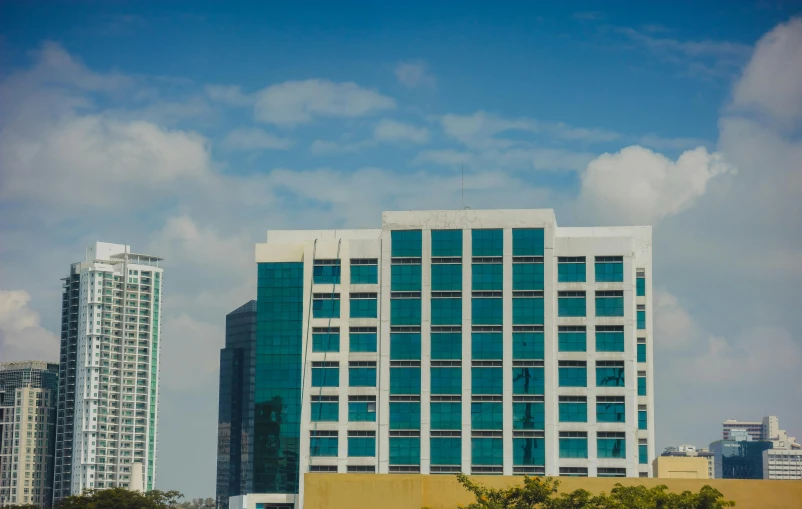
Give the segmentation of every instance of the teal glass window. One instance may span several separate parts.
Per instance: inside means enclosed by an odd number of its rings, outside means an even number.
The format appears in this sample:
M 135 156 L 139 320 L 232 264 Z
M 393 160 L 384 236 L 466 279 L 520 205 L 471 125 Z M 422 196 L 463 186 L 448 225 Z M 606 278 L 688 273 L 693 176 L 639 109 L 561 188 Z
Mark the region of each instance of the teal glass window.
M 355 293 L 350 295 L 350 318 L 377 318 L 377 301 L 376 294 L 365 294 Z
M 559 383 L 559 387 L 587 387 L 587 369 L 585 361 L 559 361 L 558 373 Z
M 313 268 L 313 284 L 340 284 L 341 276 L 341 267 L 340 260 L 315 260 Z
M 642 430 L 646 430 L 648 428 L 647 421 L 648 423 L 647 415 L 647 411 L 645 410 L 639 410 L 638 413 L 638 429 Z
M 394 258 L 420 258 L 422 255 L 422 234 L 421 230 L 395 230 L 391 232 L 391 256 Z
M 545 466 L 545 440 L 542 438 L 513 438 L 513 466 Z
M 624 330 L 623 326 L 597 326 L 595 334 L 596 338 L 596 350 L 600 352 L 624 352 L 625 348 L 624 341 Z
M 540 402 L 513 402 L 513 430 L 545 430 L 545 418 L 544 403 Z
M 637 362 L 642 363 L 643 363 L 647 362 L 646 345 L 645 343 L 638 343 L 637 346 Z
M 417 263 L 415 264 L 395 264 L 391 265 L 391 291 L 421 291 L 421 265 Z
M 474 297 L 471 299 L 472 311 L 472 323 L 475 325 L 501 325 L 503 322 L 503 302 L 502 298 L 494 298 Z
M 377 259 L 352 259 L 350 267 L 351 271 L 350 278 L 350 284 L 378 284 L 378 270 Z
M 313 318 L 340 318 L 340 295 L 327 293 L 328 294 L 313 294 Z
M 375 436 L 348 436 L 348 456 L 353 457 L 374 457 L 376 454 L 376 441 Z
M 645 306 L 639 304 L 637 311 L 637 330 L 646 330 L 646 315 Z
M 513 256 L 544 256 L 544 229 L 512 229 L 513 247 Z
M 462 390 L 462 375 L 460 367 L 431 367 L 431 394 L 442 395 L 452 395 L 461 394 Z
M 472 465 L 492 466 L 503 465 L 503 438 L 471 438 L 471 461 Z
M 587 422 L 587 401 L 585 396 L 560 396 L 558 405 L 559 417 L 559 422 Z
M 420 437 L 389 437 L 389 464 L 393 466 L 400 465 L 409 465 L 411 466 L 420 464 Z
M 390 395 L 419 395 L 421 390 L 420 367 L 390 367 Z
M 587 433 L 583 432 L 559 432 L 559 458 L 588 458 L 588 446 Z
M 324 367 L 316 367 L 313 363 L 312 374 L 312 387 L 339 387 L 339 367 L 330 367 L 329 365 L 337 366 L 337 362 L 323 362 Z
M 375 328 L 351 328 L 349 335 L 349 344 L 351 352 L 377 352 L 377 334 Z
M 543 367 L 513 367 L 512 375 L 513 377 L 513 394 L 523 395 L 526 394 L 544 394 L 544 388 L 545 380 Z
M 598 396 L 596 404 L 596 416 L 597 422 L 610 423 L 621 423 L 625 422 L 626 415 L 625 412 L 625 403 L 623 397 L 610 397 Z
M 597 387 L 625 387 L 625 378 L 623 361 L 596 361 L 596 383 Z
M 431 257 L 461 257 L 463 249 L 463 230 L 431 230 L 432 250 Z
M 540 296 L 513 297 L 512 301 L 513 307 L 512 312 L 514 325 L 540 325 L 544 324 L 544 299 Z
M 513 290 L 544 290 L 544 263 L 514 263 L 512 267 L 513 269 Z
M 645 277 L 637 277 L 636 280 L 636 296 L 645 296 L 646 294 L 646 281 Z
M 596 316 L 601 317 L 624 317 L 624 300 L 622 291 L 597 291 L 595 295 L 596 311 Z
M 310 437 L 310 456 L 321 457 L 336 457 L 338 454 L 338 440 L 337 436 L 313 436 Z M 312 433 L 322 433 L 313 431 Z
M 586 282 L 586 266 L 585 257 L 558 257 L 558 282 L 563 283 Z
M 408 325 L 421 325 L 421 298 L 391 298 L 391 325 L 397 325 L 401 326 Z
M 404 401 L 402 402 L 390 401 L 390 430 L 419 430 L 421 418 L 420 411 L 420 402 L 410 402 Z
M 337 401 L 313 401 L 311 404 L 311 422 L 337 422 L 338 418 L 339 406 Z
M 473 430 L 501 430 L 503 426 L 503 407 L 501 402 L 475 402 L 471 404 L 471 425 Z
M 462 291 L 462 264 L 447 264 L 439 263 L 431 265 L 432 283 L 431 291 Z
M 585 326 L 560 326 L 558 329 L 558 350 L 561 352 L 585 352 L 586 350 L 587 339 L 586 328 Z
M 376 387 L 377 370 L 374 362 L 372 366 L 360 366 L 364 363 L 352 361 L 349 367 L 349 387 Z M 355 367 L 354 364 L 358 364 Z
M 445 402 L 435 401 L 430 403 L 431 419 L 431 430 L 458 430 L 462 428 L 461 402 Z
M 319 329 L 315 328 L 312 335 L 313 339 L 313 352 L 339 352 L 340 338 L 339 332 L 332 328 L 330 333 L 328 328 Z
M 596 282 L 623 282 L 623 257 L 617 256 L 597 256 L 595 259 L 595 278 Z
M 584 291 L 560 291 L 558 294 L 558 316 L 563 317 L 586 317 L 586 297 Z
M 473 229 L 471 234 L 472 236 L 472 256 L 477 257 L 498 257 L 503 255 L 503 229 Z
M 639 460 L 639 464 L 648 465 L 648 444 L 639 444 L 638 449 Z
M 475 395 L 498 395 L 502 394 L 503 378 L 501 367 L 471 367 L 472 378 L 472 393 Z
M 646 377 L 645 375 L 641 376 L 639 373 L 637 381 L 638 387 L 638 395 L 641 396 L 646 396 L 647 394 L 647 390 Z
M 471 336 L 471 341 L 472 359 L 477 360 L 501 360 L 503 356 L 503 338 L 501 332 L 473 332 Z
M 462 321 L 462 298 L 431 298 L 431 325 L 461 325 Z
M 390 337 L 390 360 L 421 360 L 421 336 L 420 332 L 409 333 L 391 332 Z
M 457 466 L 461 464 L 461 438 L 457 437 L 432 437 L 430 440 L 430 453 L 431 457 L 430 464 L 437 466 Z
M 472 289 L 476 291 L 499 291 L 503 289 L 503 265 L 499 263 L 474 263 L 471 265 L 472 273 Z
M 597 440 L 597 454 L 599 458 L 625 458 L 626 454 L 626 441 L 624 437 L 624 433 L 610 432 L 599 432 Z
M 431 332 L 431 356 L 432 360 L 458 360 L 462 358 L 462 334 L 458 332 L 439 333 Z
M 348 406 L 348 418 L 350 422 L 376 422 L 376 405 L 375 401 L 349 401 Z
M 513 342 L 513 360 L 544 360 L 544 336 L 543 332 L 513 332 L 512 336 Z

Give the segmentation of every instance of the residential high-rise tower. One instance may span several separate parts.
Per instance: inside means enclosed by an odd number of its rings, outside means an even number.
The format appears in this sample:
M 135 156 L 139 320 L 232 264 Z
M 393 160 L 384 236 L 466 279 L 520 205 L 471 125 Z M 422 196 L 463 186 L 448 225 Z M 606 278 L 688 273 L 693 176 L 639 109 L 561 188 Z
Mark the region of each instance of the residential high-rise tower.
M 256 301 L 252 300 L 226 316 L 226 330 L 225 347 L 220 352 L 220 369 L 216 499 L 217 509 L 228 509 L 229 497 L 252 492 L 252 475 L 254 399 L 254 379 L 256 328 Z
M 651 227 L 558 228 L 552 210 L 385 211 L 381 230 L 268 231 L 267 242 L 255 246 L 258 268 L 253 487 L 259 503 L 303 507 L 303 476 L 309 472 L 527 474 L 637 477 L 650 475 L 654 449 Z
M 29 504 L 50 508 L 52 500 L 54 447 L 55 443 L 56 407 L 58 384 L 58 364 L 39 361 L 0 362 L 0 506 Z
M 132 462 L 140 462 L 144 468 L 144 490 L 153 490 L 156 477 L 157 434 L 160 344 L 160 315 L 163 286 L 163 271 L 158 257 L 132 253 L 129 246 L 99 242 L 87 249 L 85 260 L 71 265 L 69 276 L 64 279 L 62 303 L 62 322 L 55 460 L 54 500 L 89 489 L 130 486 Z

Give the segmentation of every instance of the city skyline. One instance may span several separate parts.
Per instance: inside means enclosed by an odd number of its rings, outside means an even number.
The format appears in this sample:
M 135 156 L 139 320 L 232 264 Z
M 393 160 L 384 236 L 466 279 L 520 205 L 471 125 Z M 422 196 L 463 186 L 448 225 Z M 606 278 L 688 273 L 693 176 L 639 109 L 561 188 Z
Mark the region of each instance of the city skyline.
M 641 225 L 654 227 L 654 267 L 656 450 L 682 443 L 706 444 L 720 435 L 722 419 L 777 415 L 791 435 L 802 436 L 802 409 L 792 405 L 802 378 L 802 331 L 796 317 L 802 282 L 798 162 L 802 151 L 798 136 L 802 115 L 802 20 L 792 2 L 743 2 L 724 13 L 712 1 L 696 5 L 644 7 L 509 6 L 505 11 L 467 2 L 460 10 L 439 6 L 364 8 L 354 3 L 302 13 L 294 6 L 222 9 L 205 4 L 76 6 L 2 5 L 0 13 L 0 77 L 0 360 L 58 360 L 63 269 L 96 241 L 127 244 L 166 259 L 170 296 L 164 306 L 162 377 L 158 487 L 181 490 L 190 496 L 214 496 L 219 351 L 225 343 L 225 314 L 257 296 L 252 248 L 267 229 L 378 228 L 381 210 L 553 208 L 562 226 Z

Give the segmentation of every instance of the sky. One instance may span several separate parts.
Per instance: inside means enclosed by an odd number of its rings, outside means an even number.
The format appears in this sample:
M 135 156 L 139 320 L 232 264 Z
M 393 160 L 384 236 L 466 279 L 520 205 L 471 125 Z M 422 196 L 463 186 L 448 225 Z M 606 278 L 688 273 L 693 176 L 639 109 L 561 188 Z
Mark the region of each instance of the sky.
M 223 346 L 225 314 L 256 296 L 255 246 L 269 229 L 381 227 L 381 210 L 462 208 L 460 171 L 464 169 L 464 205 L 473 208 L 554 208 L 561 226 L 653 225 L 656 447 L 687 443 L 705 446 L 720 437 L 722 420 L 779 415 L 781 427 L 802 439 L 802 325 L 798 319 L 802 274 L 802 1 L 752 1 L 592 2 L 4 2 L 0 3 L 0 360 L 58 359 L 61 279 L 94 241 L 128 243 L 133 251 L 164 257 L 163 341 L 157 486 L 195 497 L 214 496 L 219 348 Z

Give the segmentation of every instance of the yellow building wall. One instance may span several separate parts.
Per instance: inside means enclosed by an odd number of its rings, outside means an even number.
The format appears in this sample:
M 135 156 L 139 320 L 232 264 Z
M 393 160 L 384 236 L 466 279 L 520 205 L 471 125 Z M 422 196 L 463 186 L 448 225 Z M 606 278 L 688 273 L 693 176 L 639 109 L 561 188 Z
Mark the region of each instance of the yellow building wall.
M 708 479 L 708 462 L 707 458 L 701 457 L 684 457 L 658 456 L 653 462 L 654 475 L 658 478 L 665 479 Z
M 473 502 L 472 498 L 457 481 L 454 475 L 354 474 L 306 474 L 305 479 L 305 509 L 420 509 L 425 506 L 434 509 L 456 509 L 457 505 Z M 593 493 L 609 492 L 616 483 L 624 485 L 642 485 L 649 487 L 665 484 L 671 492 L 696 491 L 707 484 L 721 491 L 727 500 L 735 500 L 737 509 L 786 509 L 802 507 L 802 481 L 738 480 L 711 479 L 707 480 L 685 479 L 625 478 L 586 478 L 564 477 L 560 479 L 560 493 L 582 488 Z M 489 487 L 503 487 L 522 482 L 522 477 L 484 476 L 471 476 L 475 480 Z

